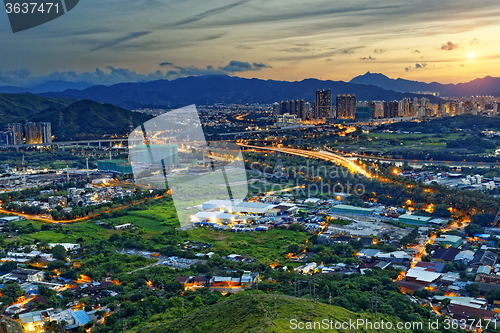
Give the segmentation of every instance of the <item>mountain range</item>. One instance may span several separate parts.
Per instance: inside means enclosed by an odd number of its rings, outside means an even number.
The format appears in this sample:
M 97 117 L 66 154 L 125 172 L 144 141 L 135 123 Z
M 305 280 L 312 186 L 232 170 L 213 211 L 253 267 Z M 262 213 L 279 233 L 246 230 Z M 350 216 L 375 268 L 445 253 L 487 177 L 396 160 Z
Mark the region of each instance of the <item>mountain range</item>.
M 376 86 L 386 90 L 392 90 L 398 92 L 411 92 L 415 93 L 424 92 L 432 92 L 439 93 L 439 96 L 448 97 L 456 97 L 480 95 L 491 95 L 496 96 L 500 95 L 500 78 L 488 76 L 476 79 L 466 83 L 452 84 L 442 84 L 437 82 L 427 83 L 417 81 L 413 81 L 399 78 L 397 79 L 392 79 L 380 73 L 372 73 L 368 72 L 363 75 L 357 76 L 348 82 L 355 84 Z
M 93 84 L 86 82 L 71 82 L 60 80 L 54 80 L 45 82 L 35 85 L 26 87 L 6 86 L 0 86 L 0 93 L 29 93 L 36 94 L 48 92 L 59 92 L 70 89 L 84 89 L 93 86 Z
M 341 81 L 323 81 L 316 79 L 307 79 L 295 82 L 241 78 L 226 76 L 217 76 L 211 75 L 182 78 L 170 81 L 162 80 L 140 83 L 123 83 L 110 86 L 95 86 L 80 90 L 73 89 L 62 92 L 43 93 L 42 96 L 59 98 L 86 99 L 112 104 L 129 109 L 137 108 L 142 105 L 148 105 L 156 107 L 171 107 L 181 105 L 197 104 L 234 103 L 244 104 L 249 103 L 268 103 L 279 102 L 283 100 L 302 99 L 313 103 L 315 96 L 315 92 L 319 89 L 331 89 L 334 103 L 336 94 L 355 94 L 359 100 L 400 100 L 405 97 L 422 97 L 417 94 L 396 92 L 371 85 L 354 84 Z M 439 98 L 428 96 L 435 103 Z

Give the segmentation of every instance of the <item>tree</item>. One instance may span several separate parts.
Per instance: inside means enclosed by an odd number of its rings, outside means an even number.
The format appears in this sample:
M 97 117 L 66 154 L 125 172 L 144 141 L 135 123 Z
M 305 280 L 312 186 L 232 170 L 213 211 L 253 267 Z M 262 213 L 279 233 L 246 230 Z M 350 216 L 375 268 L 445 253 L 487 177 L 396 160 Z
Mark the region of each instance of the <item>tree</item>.
M 204 303 L 201 297 L 200 296 L 196 296 L 194 300 L 194 306 L 197 308 L 203 307 L 204 305 Z
M 288 246 L 287 250 L 289 253 L 293 253 L 295 254 L 299 252 L 300 252 L 300 250 L 299 245 L 295 244 L 291 244 L 293 245 Z
M 500 301 L 500 289 L 494 289 L 496 290 L 491 290 L 487 292 L 485 298 L 489 301 L 487 302 L 493 303 L 493 301 Z
M 481 214 L 475 214 L 471 216 L 471 224 L 478 224 L 482 226 L 486 226 L 490 225 L 493 221 L 496 215 L 488 213 L 483 213 Z
M 474 283 L 470 284 L 467 284 L 465 288 L 468 293 L 469 293 L 471 297 L 476 297 L 480 295 L 480 289 L 478 284 Z
M 59 323 L 58 325 L 57 321 L 48 321 L 43 324 L 43 328 L 44 330 L 49 332 L 56 333 L 59 331 Z
M 54 257 L 55 258 L 59 260 L 64 261 L 66 260 L 66 251 L 63 245 L 57 245 L 52 248 L 52 253 Z
M 470 223 L 466 228 L 465 226 L 464 230 L 468 236 L 472 237 L 473 236 L 476 234 L 481 234 L 485 231 L 484 230 L 480 225 L 472 223 Z

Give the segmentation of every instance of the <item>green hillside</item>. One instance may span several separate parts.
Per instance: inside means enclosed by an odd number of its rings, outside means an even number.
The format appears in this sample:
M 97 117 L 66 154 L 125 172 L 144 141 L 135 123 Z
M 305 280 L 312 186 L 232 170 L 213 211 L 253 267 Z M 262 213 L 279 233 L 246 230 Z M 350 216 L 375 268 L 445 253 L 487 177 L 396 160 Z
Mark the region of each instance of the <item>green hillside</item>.
M 59 128 L 60 109 L 49 109 L 30 117 L 29 120 L 35 122 L 50 122 L 52 125 L 52 133 L 55 137 L 55 141 L 76 140 L 84 139 L 101 138 L 105 135 L 110 136 L 115 134 L 121 137 L 129 133 L 130 117 L 132 117 L 132 121 L 134 128 L 152 118 L 149 116 L 141 113 L 133 112 L 120 108 L 110 104 L 102 104 L 87 100 L 83 100 L 72 104 L 62 110 L 64 126 Z
M 277 317 L 275 317 L 275 295 L 269 294 L 242 294 L 225 301 L 217 303 L 209 307 L 205 307 L 186 316 L 185 318 L 166 323 L 161 321 L 140 325 L 129 332 L 138 333 L 181 332 L 192 333 L 227 333 L 278 332 L 293 332 L 297 331 L 306 332 L 330 331 L 335 332 L 351 332 L 351 330 L 336 330 L 335 328 L 326 330 L 317 326 L 315 330 L 301 329 L 294 326 L 300 322 L 321 322 L 329 317 L 330 309 L 329 305 L 321 303 L 314 303 L 304 299 L 280 295 L 276 296 L 277 312 Z M 363 319 L 374 322 L 389 321 L 395 322 L 394 318 L 389 318 L 379 315 L 377 319 L 372 319 L 371 314 L 357 314 L 340 307 L 331 306 L 332 321 L 341 323 Z M 364 329 L 360 327 L 356 332 L 409 332 L 409 331 L 393 329 L 389 330 Z M 292 323 L 293 318 L 297 321 Z
M 24 122 L 29 117 L 49 108 L 59 109 L 66 107 L 76 100 L 65 98 L 49 98 L 28 94 L 0 94 L 0 118 L 1 123 L 18 122 Z

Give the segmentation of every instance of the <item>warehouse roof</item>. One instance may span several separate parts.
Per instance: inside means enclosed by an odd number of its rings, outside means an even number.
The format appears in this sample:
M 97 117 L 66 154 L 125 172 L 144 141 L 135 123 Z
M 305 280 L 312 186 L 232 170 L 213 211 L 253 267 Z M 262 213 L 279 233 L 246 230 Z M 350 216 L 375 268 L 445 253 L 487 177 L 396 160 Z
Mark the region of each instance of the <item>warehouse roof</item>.
M 399 219 L 403 219 L 418 222 L 427 222 L 431 220 L 431 218 L 429 217 L 415 215 L 405 214 L 400 216 L 399 215 Z
M 409 278 L 415 278 L 415 280 L 420 282 L 431 283 L 435 281 L 441 277 L 441 274 L 435 272 L 429 271 L 419 267 L 415 267 L 407 271 L 406 277 Z
M 372 208 L 364 208 L 350 205 L 346 205 L 340 204 L 332 207 L 332 209 L 339 210 L 352 210 L 364 212 L 372 212 L 376 209 Z

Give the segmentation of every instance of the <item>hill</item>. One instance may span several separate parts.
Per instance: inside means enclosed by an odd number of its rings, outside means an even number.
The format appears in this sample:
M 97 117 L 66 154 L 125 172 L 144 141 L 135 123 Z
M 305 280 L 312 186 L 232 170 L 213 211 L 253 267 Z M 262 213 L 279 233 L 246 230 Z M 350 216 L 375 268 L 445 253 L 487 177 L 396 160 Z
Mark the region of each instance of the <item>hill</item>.
M 95 86 L 82 90 L 67 90 L 63 92 L 58 92 L 43 94 L 48 97 L 68 97 L 78 99 L 88 99 L 96 101 L 109 103 L 123 107 L 134 105 L 144 105 L 169 106 L 195 104 L 199 105 L 221 103 L 270 103 L 294 99 L 303 99 L 312 103 L 315 99 L 315 92 L 319 89 L 332 89 L 334 105 L 336 94 L 355 94 L 359 100 L 399 100 L 405 97 L 422 97 L 415 94 L 404 94 L 393 91 L 385 90 L 379 87 L 362 85 L 337 81 L 323 81 L 315 79 L 308 79 L 295 82 L 239 78 L 226 76 L 198 76 L 177 79 L 172 81 L 162 80 L 140 83 L 125 83 L 108 86 Z M 438 98 L 431 96 L 431 101 L 436 102 Z
M 363 75 L 357 76 L 348 82 L 355 84 L 371 85 L 385 89 L 403 93 L 406 92 L 438 92 L 442 96 L 454 97 L 459 96 L 488 95 L 496 96 L 500 94 L 500 78 L 488 76 L 476 79 L 469 82 L 456 84 L 443 84 L 436 82 L 428 83 L 403 79 L 392 79 L 380 73 L 372 73 L 368 72 Z
M 297 322 L 319 322 L 329 318 L 330 307 L 322 303 L 314 303 L 304 299 L 280 295 L 276 297 L 277 311 L 277 317 L 275 317 L 275 296 L 268 294 L 259 294 L 255 295 L 243 294 L 194 312 L 184 318 L 169 322 L 157 322 L 141 325 L 130 332 L 137 333 L 178 332 L 201 333 L 218 333 L 227 332 L 238 333 L 267 332 L 295 332 L 299 329 L 291 324 L 291 320 L 296 319 Z M 331 306 L 332 322 L 346 322 L 362 319 L 376 321 L 367 314 L 357 314 L 340 307 Z M 394 321 L 390 318 L 379 315 L 377 321 Z M 303 329 L 304 332 L 322 331 L 331 331 L 318 328 L 314 330 Z M 368 330 L 362 332 L 389 332 L 389 330 Z M 405 332 L 394 329 L 390 332 Z M 331 332 L 340 332 L 334 328 Z M 343 332 L 349 330 L 339 330 Z
M 59 123 L 59 109 L 49 109 L 29 117 L 29 121 L 38 122 L 50 122 L 52 125 L 52 133 L 57 141 L 73 140 L 97 138 L 101 138 L 105 135 L 114 135 L 123 136 L 129 134 L 130 117 L 132 117 L 132 121 L 134 128 L 140 125 L 152 117 L 141 113 L 132 112 L 115 106 L 110 104 L 102 104 L 88 100 L 84 100 L 73 103 L 62 110 L 64 125 L 61 129 L 58 125 Z
M 66 98 L 49 98 L 28 94 L 0 94 L 0 118 L 2 123 L 17 122 L 23 122 L 28 118 L 40 112 L 49 108 L 60 109 L 68 106 L 76 101 Z
M 48 81 L 35 85 L 26 87 L 6 86 L 0 86 L 0 93 L 28 93 L 37 94 L 47 92 L 58 92 L 63 91 L 69 89 L 85 89 L 94 85 L 87 82 L 71 82 L 59 80 L 54 81 Z

